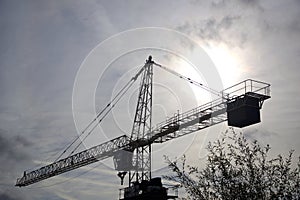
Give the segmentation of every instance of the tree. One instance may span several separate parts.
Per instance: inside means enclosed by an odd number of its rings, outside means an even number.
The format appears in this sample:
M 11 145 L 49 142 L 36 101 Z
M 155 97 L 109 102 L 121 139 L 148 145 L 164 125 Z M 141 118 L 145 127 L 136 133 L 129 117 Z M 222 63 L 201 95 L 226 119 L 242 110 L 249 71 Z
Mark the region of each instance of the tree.
M 250 141 L 245 138 L 242 133 L 238 133 L 232 128 L 222 134 L 221 138 L 207 146 L 208 153 L 206 165 L 203 169 L 186 164 L 186 159 L 184 155 L 179 161 L 172 161 L 166 157 L 170 169 L 173 171 L 173 175 L 163 177 L 167 179 L 178 182 L 185 188 L 189 199 L 218 199 L 222 200 L 241 199 L 300 199 L 300 156 L 294 168 L 292 161 L 294 151 L 290 151 L 287 157 L 279 155 L 272 159 L 268 158 L 270 147 L 269 145 L 263 146 L 256 141 Z

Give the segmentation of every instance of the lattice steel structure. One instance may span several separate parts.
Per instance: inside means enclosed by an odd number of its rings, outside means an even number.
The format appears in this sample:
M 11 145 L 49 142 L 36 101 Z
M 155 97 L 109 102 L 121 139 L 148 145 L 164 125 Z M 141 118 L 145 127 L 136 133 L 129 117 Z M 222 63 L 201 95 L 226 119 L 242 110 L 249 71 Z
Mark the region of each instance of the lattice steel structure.
M 23 177 L 17 180 L 16 186 L 26 186 L 40 181 L 75 169 L 104 159 L 112 156 L 119 150 L 127 147 L 130 143 L 130 138 L 125 135 L 119 137 L 86 150 L 68 157 L 60 160 L 28 173 L 24 172 Z
M 149 139 L 149 134 L 146 133 L 151 132 L 152 122 L 152 105 L 153 71 L 153 63 L 152 58 L 150 55 L 144 67 L 144 71 L 142 75 L 137 105 L 133 125 L 131 136 L 130 140 L 137 143 L 145 141 Z M 147 145 L 138 145 L 134 147 L 133 158 L 133 170 L 129 170 L 129 184 L 134 181 L 139 182 L 146 180 L 151 180 L 151 142 Z
M 239 83 L 218 93 L 219 98 L 210 102 L 183 113 L 178 113 L 172 117 L 152 127 L 153 68 L 153 66 L 164 67 L 154 62 L 150 55 L 144 66 L 132 79 L 134 81 L 141 76 L 138 98 L 131 136 L 129 137 L 125 135 L 116 138 L 104 143 L 54 162 L 41 168 L 28 172 L 24 172 L 23 177 L 17 179 L 16 186 L 26 186 L 37 182 L 60 174 L 110 157 L 114 158 L 115 165 L 123 182 L 126 172 L 129 172 L 129 185 L 134 182 L 139 184 L 143 181 L 147 181 L 151 182 L 151 145 L 155 143 L 163 143 L 168 141 L 214 125 L 228 120 L 229 126 L 244 127 L 260 122 L 260 111 L 264 101 L 270 98 L 270 84 L 249 79 Z M 168 69 L 169 72 L 191 83 L 195 83 L 202 87 L 203 85 Z M 128 186 L 126 195 L 133 194 L 130 190 L 133 188 Z M 138 195 L 140 190 L 136 190 Z

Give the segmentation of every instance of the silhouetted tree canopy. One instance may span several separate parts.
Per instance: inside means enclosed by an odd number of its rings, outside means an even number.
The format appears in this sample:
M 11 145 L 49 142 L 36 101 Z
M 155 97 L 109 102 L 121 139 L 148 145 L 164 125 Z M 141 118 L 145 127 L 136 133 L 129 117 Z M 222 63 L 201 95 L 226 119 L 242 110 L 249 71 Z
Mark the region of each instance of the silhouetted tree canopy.
M 207 148 L 208 152 L 207 161 L 205 167 L 201 169 L 186 164 L 186 160 L 185 156 L 178 161 L 172 161 L 166 157 L 170 169 L 175 173 L 169 176 L 164 176 L 166 179 L 178 182 L 185 188 L 189 199 L 221 199 L 219 200 L 246 199 L 300 199 L 300 157 L 296 163 L 292 164 L 293 152 L 291 150 L 286 158 L 280 155 L 274 158 L 268 158 L 270 147 L 269 145 L 263 146 L 256 141 L 249 141 L 244 137 L 242 133 L 236 133 L 234 129 L 228 129 L 217 141 L 208 144 Z

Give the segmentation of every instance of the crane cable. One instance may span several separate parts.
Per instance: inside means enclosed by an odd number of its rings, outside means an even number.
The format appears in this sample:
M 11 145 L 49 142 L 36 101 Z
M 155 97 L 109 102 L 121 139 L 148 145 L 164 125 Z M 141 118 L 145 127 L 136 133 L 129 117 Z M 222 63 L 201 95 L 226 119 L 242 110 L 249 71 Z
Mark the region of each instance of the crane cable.
M 106 106 L 106 107 L 103 108 L 96 116 L 87 126 L 83 131 L 81 131 L 80 135 L 77 136 L 65 149 L 58 157 L 55 161 L 56 161 L 61 158 L 74 143 L 88 130 L 91 126 L 102 114 L 112 103 L 121 92 L 124 88 L 126 88 L 131 81 L 129 81 L 118 93 Z
M 103 120 L 109 113 L 113 108 L 119 101 L 129 89 L 137 79 L 144 69 L 146 65 L 144 65 L 138 72 L 137 74 L 130 79 L 130 81 L 125 84 L 125 85 L 116 95 L 96 116 L 78 136 L 68 145 L 67 146 L 61 154 L 56 158 L 54 162 L 58 161 L 71 147 L 74 143 L 78 141 L 78 140 L 82 135 L 86 133 L 86 132 L 96 121 L 101 115 L 105 112 L 105 113 L 99 121 L 95 124 L 84 138 L 75 148 L 70 154 L 71 155 L 77 150 L 80 145 L 92 132 Z M 107 112 L 106 110 L 109 108 L 109 109 Z
M 121 98 L 119 98 L 113 105 L 113 102 L 121 95 L 122 91 L 123 93 L 121 97 L 125 94 L 135 81 L 144 68 L 144 66 L 130 81 L 125 84 L 125 85 L 116 95 L 96 116 L 78 136 L 68 145 L 67 146 L 63 151 L 53 162 L 55 162 L 59 160 L 71 147 L 72 145 L 78 141 L 78 140 L 91 126 L 105 111 L 108 108 L 112 105 L 112 106 L 104 115 L 93 127 L 89 132 L 87 136 L 85 136 L 83 140 L 85 140 L 97 126 L 107 115 L 112 109 L 115 105 Z M 78 148 L 82 142 L 82 140 L 69 155 L 69 156 L 73 154 Z M 35 168 L 43 164 L 41 163 L 42 164 L 38 164 Z M 56 153 L 56 154 L 52 156 L 55 156 L 59 153 Z M 31 169 L 28 169 L 25 171 L 33 169 L 32 167 Z M 49 158 L 47 160 L 51 158 L 49 156 Z
M 111 106 L 105 113 L 97 122 L 91 129 L 87 134 L 74 149 L 69 155 L 70 156 L 76 151 L 83 142 L 94 130 L 103 120 L 110 112 L 114 107 L 130 88 L 133 84 L 135 82 L 131 82 L 131 84 L 126 88 L 122 94 L 116 101 L 113 105 L 112 103 Z
M 187 81 L 192 84 L 202 88 L 203 89 L 213 94 L 222 98 L 223 98 L 227 99 L 226 98 L 222 93 L 223 92 L 220 92 L 209 87 L 203 84 L 193 80 L 188 77 L 178 73 L 178 72 L 172 70 L 164 66 L 154 62 L 154 66 L 155 65 L 168 72 L 178 77 Z

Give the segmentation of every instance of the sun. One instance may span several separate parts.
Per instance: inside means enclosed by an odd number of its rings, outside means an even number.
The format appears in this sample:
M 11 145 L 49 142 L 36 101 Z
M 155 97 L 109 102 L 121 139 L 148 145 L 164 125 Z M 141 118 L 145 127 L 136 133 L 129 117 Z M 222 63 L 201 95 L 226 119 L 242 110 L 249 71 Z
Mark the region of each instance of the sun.
M 242 70 L 240 62 L 237 55 L 234 52 L 224 45 L 218 45 L 214 46 L 203 48 L 212 60 L 216 67 L 218 71 L 222 81 L 225 88 L 230 86 L 242 80 L 240 80 L 242 74 Z
M 207 67 L 215 67 L 221 79 L 222 84 L 224 89 L 231 86 L 241 81 L 242 76 L 243 72 L 241 61 L 238 59 L 238 55 L 231 49 L 230 49 L 225 45 L 219 44 L 221 45 L 216 45 L 207 47 L 203 49 L 211 60 L 213 65 Z M 202 84 L 210 88 L 216 92 L 214 94 L 204 89 L 199 87 L 192 84 L 189 84 L 196 98 L 198 103 L 201 104 L 206 103 L 220 97 L 215 94 L 218 94 L 218 88 L 212 88 L 208 85 L 206 81 L 208 77 L 204 77 L 199 67 L 181 57 L 173 57 L 170 63 L 172 69 L 178 73 Z M 205 63 L 205 61 L 202 62 Z

